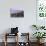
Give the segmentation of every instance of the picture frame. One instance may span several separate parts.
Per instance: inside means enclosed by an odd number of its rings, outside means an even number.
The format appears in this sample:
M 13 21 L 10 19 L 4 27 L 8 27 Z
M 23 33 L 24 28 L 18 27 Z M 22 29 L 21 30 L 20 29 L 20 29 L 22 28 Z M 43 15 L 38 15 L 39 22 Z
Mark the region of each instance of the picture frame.
M 46 24 L 46 0 L 36 0 L 36 24 L 39 25 L 44 25 L 42 26 L 46 25 L 45 22 Z
M 10 9 L 10 17 L 24 17 L 24 10 L 18 10 Z

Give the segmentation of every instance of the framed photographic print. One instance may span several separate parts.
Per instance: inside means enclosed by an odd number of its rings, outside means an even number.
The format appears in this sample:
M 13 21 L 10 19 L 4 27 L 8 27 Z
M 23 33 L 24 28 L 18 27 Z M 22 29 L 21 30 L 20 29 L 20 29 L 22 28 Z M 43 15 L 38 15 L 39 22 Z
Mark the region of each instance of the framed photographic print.
M 40 17 L 44 17 L 42 18 L 46 17 L 46 0 L 37 0 L 37 15 Z
M 24 17 L 24 11 L 22 10 L 18 10 L 10 9 L 10 16 L 13 17 Z
M 46 24 L 46 0 L 36 0 L 37 3 L 36 4 L 37 13 L 36 14 L 36 23 L 39 25 L 46 25 L 45 22 Z

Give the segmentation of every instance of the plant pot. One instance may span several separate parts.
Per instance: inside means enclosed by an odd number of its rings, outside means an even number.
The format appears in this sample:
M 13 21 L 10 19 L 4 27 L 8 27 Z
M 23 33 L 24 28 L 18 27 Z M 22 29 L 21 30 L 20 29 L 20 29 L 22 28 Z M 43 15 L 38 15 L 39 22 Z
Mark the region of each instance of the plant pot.
M 39 39 L 36 41 L 40 44 L 43 43 L 45 39 Z
M 44 40 L 46 39 L 40 39 L 40 43 L 44 43 Z
M 37 43 L 40 43 L 40 39 L 37 39 Z

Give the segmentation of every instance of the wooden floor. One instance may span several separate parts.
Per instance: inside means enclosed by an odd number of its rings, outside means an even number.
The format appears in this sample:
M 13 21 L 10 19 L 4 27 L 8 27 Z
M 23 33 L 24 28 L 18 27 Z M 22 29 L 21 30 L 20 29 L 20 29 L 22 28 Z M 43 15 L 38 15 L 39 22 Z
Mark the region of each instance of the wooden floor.
M 30 46 L 37 46 L 37 43 L 32 43 L 34 42 L 30 43 Z M 13 42 L 7 44 L 9 45 L 6 46 L 15 46 L 15 43 L 11 43 Z M 3 41 L 2 44 L 0 41 L 0 46 L 4 46 L 4 45 Z M 46 46 L 46 43 L 43 43 L 45 44 L 40 46 Z M 24 44 L 24 46 L 25 46 L 25 45 Z

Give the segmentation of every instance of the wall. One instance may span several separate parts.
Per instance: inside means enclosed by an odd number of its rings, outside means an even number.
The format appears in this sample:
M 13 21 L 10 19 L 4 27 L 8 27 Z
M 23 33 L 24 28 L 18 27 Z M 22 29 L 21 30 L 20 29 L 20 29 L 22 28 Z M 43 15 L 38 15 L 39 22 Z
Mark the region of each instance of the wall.
M 0 34 L 2 34 L 6 32 L 10 32 L 9 28 L 18 26 L 19 28 L 19 32 L 30 32 L 30 36 L 32 36 L 32 32 L 33 32 L 30 26 L 33 24 L 36 24 L 36 0 L 1 0 L 0 3 Z M 24 18 L 11 18 L 10 15 L 10 8 L 16 9 L 20 10 L 18 9 L 23 10 L 24 10 Z

